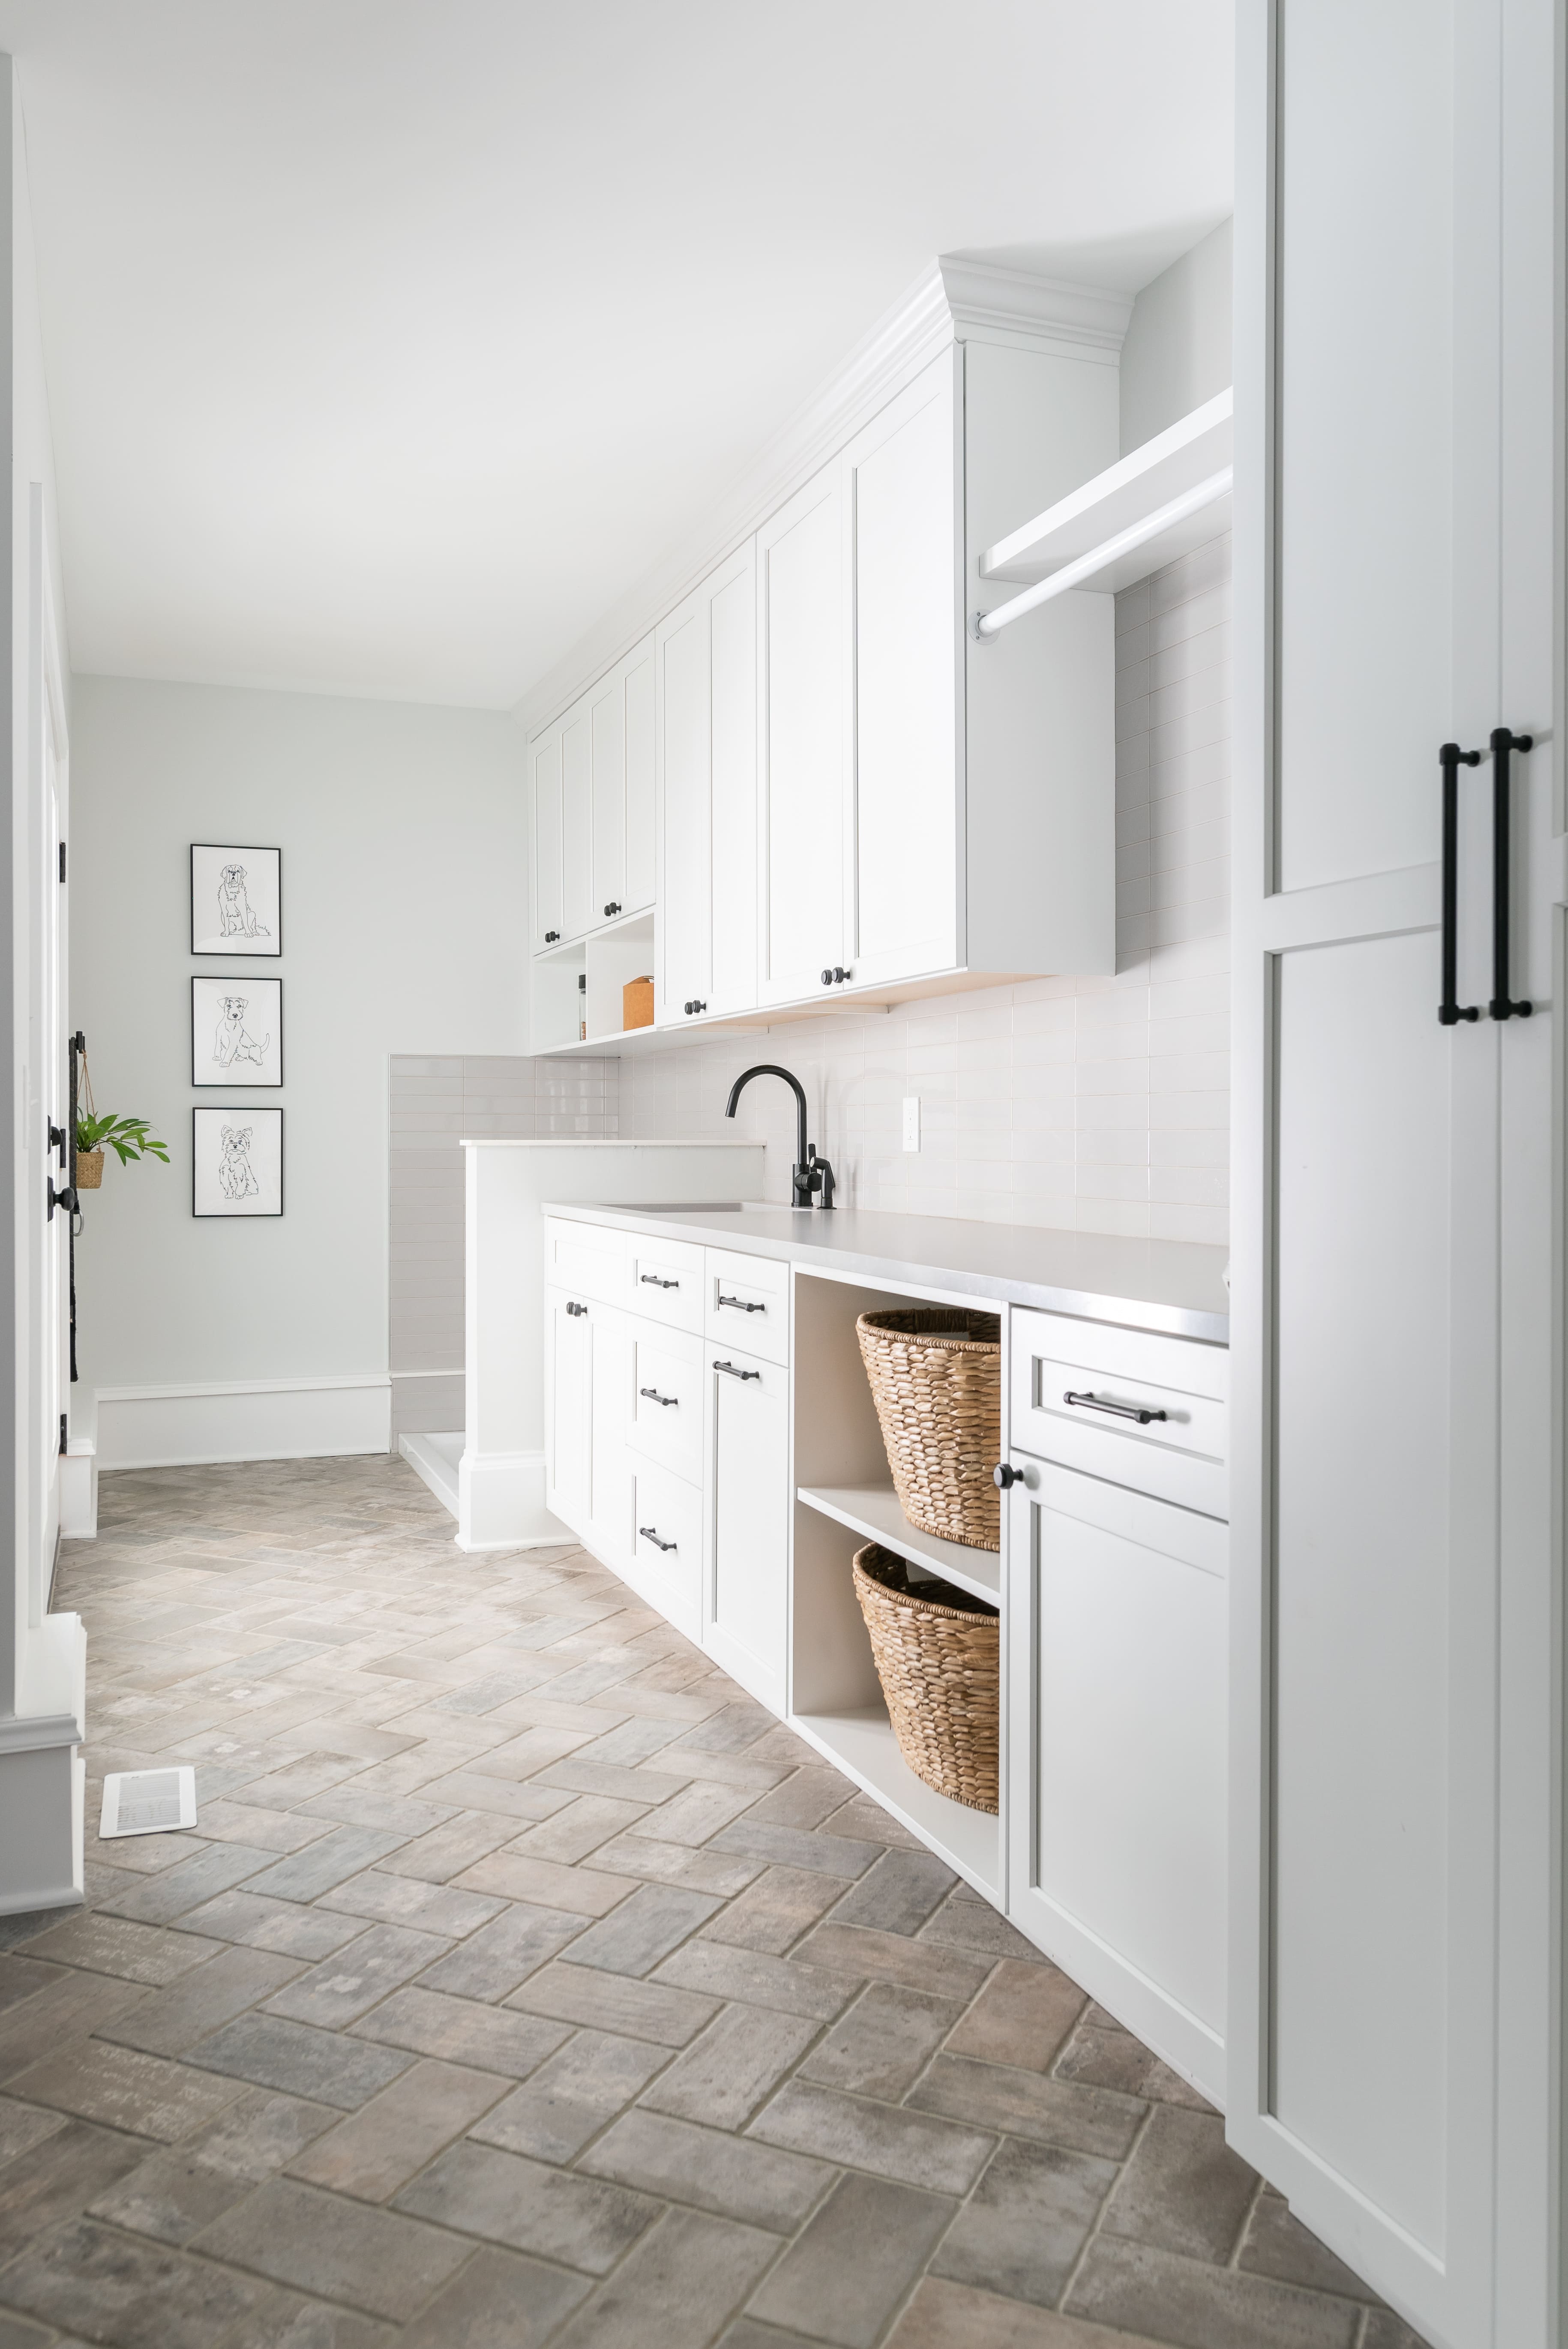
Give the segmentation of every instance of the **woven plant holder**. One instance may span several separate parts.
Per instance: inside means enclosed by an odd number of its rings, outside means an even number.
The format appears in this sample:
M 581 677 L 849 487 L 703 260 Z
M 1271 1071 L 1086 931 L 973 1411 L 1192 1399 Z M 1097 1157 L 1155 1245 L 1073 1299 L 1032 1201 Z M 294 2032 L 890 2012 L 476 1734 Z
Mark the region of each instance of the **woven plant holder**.
M 1000 1316 L 965 1309 L 917 1308 L 872 1312 L 860 1316 L 856 1329 L 903 1515 L 919 1530 L 973 1547 L 1000 1551 L 1000 1496 L 993 1477 L 1001 1445 Z
M 872 1543 L 860 1549 L 853 1557 L 853 1581 L 893 1729 L 904 1760 L 924 1785 L 965 1806 L 995 1815 L 998 1812 L 999 1621 L 998 1611 L 939 1579 L 912 1585 L 903 1558 Z
M 77 1151 L 76 1165 L 76 1185 L 77 1189 L 97 1188 L 101 1187 L 104 1164 L 104 1151 L 98 1149 L 89 1152 Z

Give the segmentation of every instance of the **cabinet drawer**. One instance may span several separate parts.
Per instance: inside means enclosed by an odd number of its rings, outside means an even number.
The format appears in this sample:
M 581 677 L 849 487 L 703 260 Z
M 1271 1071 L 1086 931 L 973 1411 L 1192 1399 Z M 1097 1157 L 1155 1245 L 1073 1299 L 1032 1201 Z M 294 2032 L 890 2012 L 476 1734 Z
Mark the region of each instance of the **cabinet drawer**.
M 710 1249 L 706 1251 L 706 1337 L 723 1347 L 737 1347 L 781 1365 L 789 1361 L 789 1266 L 775 1260 Z
M 704 1251 L 700 1246 L 677 1241 L 643 1240 L 634 1233 L 628 1239 L 629 1292 L 626 1302 L 631 1311 L 670 1327 L 700 1335 L 703 1329 Z
M 636 1586 L 686 1636 L 696 1642 L 701 1630 L 702 1504 L 697 1485 L 647 1460 L 633 1459 L 633 1578 Z
M 694 1483 L 701 1480 L 706 1392 L 703 1345 L 699 1339 L 679 1331 L 654 1329 L 634 1320 L 631 1326 L 631 1379 L 627 1438 L 633 1448 Z
M 1016 1308 L 1011 1319 L 1009 1446 L 1222 1519 L 1228 1516 L 1228 1351 L 1224 1347 Z
M 577 1298 L 592 1298 L 606 1304 L 623 1305 L 625 1301 L 627 1235 L 619 1230 L 552 1217 L 545 1219 L 547 1283 Z

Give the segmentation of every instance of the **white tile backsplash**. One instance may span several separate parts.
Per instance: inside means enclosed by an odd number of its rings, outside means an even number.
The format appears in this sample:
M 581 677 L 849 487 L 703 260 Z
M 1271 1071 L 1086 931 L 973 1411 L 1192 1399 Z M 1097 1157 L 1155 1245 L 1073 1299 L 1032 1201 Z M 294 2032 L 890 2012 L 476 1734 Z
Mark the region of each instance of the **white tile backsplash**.
M 812 1135 L 838 1170 L 842 1202 L 870 1207 L 1222 1243 L 1228 1239 L 1229 1008 L 1230 540 L 1227 533 L 1117 596 L 1118 972 L 1109 979 L 1048 978 L 920 1002 L 882 1014 L 794 1021 L 734 1039 L 656 1048 L 621 1059 L 617 1127 L 622 1135 L 752 1134 L 768 1143 L 768 1195 L 786 1199 L 794 1149 L 794 1108 L 785 1087 L 761 1080 L 746 1092 L 734 1127 L 721 1114 L 732 1077 L 754 1060 L 777 1059 L 794 1070 L 808 1092 Z M 918 1154 L 902 1152 L 902 1102 L 919 1096 L 923 1143 Z

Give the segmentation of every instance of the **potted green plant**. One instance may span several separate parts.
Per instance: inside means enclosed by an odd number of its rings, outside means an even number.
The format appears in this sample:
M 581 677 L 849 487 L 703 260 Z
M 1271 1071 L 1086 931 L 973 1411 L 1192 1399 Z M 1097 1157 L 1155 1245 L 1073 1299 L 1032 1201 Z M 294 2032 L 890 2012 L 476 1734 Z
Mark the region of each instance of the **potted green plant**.
M 123 1164 L 149 1154 L 169 1164 L 168 1147 L 150 1133 L 149 1121 L 144 1118 L 98 1113 L 90 1109 L 78 1114 L 77 1124 L 77 1188 L 100 1188 L 106 1147 L 113 1149 Z

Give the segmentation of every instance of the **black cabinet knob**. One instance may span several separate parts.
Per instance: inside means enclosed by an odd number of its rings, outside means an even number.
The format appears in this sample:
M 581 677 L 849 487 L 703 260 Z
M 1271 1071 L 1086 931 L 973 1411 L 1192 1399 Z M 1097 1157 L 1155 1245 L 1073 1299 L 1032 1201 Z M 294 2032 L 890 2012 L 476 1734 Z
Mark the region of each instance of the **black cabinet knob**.
M 833 974 L 831 968 L 824 968 L 820 974 L 820 980 L 825 987 L 833 984 Z
M 603 915 L 607 917 L 617 915 L 622 909 L 620 903 L 616 901 L 611 901 L 603 905 Z
M 844 983 L 851 974 L 842 966 L 835 966 L 833 973 L 834 983 Z
M 559 930 L 551 929 L 544 934 L 544 942 L 548 944 L 557 942 L 560 936 Z
M 1025 1473 L 1006 1463 L 997 1464 L 993 1473 L 995 1485 L 1002 1491 L 1007 1491 L 1016 1484 L 1022 1484 L 1026 1482 Z
M 685 1012 L 688 1015 L 699 1014 L 707 1009 L 706 1002 L 698 999 L 693 999 L 686 1002 L 684 1006 Z

